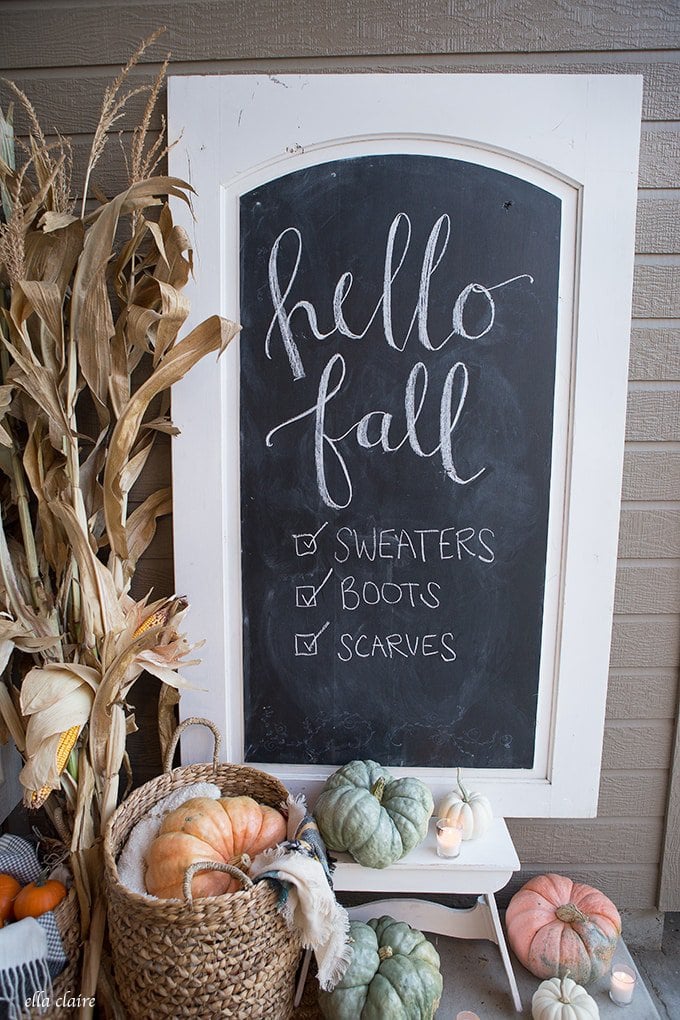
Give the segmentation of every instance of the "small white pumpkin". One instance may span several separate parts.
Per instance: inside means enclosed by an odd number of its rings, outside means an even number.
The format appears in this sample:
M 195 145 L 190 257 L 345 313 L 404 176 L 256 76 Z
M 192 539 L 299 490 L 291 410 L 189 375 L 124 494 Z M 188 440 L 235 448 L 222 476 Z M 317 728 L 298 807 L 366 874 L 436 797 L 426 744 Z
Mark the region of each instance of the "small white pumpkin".
M 597 1004 L 584 988 L 568 977 L 561 978 L 555 977 L 542 982 L 532 998 L 532 1020 L 599 1020 L 599 1011 Z
M 457 780 L 459 791 L 453 791 L 445 796 L 439 804 L 437 810 L 437 816 L 445 818 L 462 828 L 462 840 L 469 840 L 481 837 L 489 829 L 493 816 L 491 805 L 487 797 L 480 793 L 474 792 L 470 793 L 463 787 L 461 779 L 461 770 L 457 769 Z

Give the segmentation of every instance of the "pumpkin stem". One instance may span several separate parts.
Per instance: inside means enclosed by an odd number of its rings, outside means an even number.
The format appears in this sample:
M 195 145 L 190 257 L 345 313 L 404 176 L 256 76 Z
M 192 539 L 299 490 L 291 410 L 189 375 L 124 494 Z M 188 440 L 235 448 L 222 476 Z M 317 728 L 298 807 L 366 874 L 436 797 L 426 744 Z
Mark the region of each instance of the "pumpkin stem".
M 577 921 L 583 923 L 588 922 L 588 918 L 573 902 L 559 907 L 555 910 L 556 917 L 563 922 L 572 924 Z
M 570 973 L 571 972 L 567 970 L 564 975 L 560 979 L 560 1001 L 564 1004 L 571 1004 L 571 1001 L 566 991 L 566 980 Z
M 378 954 L 381 962 L 392 957 L 393 953 L 392 947 L 388 945 L 379 947 Z
M 376 797 L 379 802 L 382 802 L 384 792 L 386 783 L 385 779 L 381 777 L 376 781 L 371 790 L 372 795 Z
M 461 777 L 461 769 L 457 767 L 457 781 L 460 792 L 464 802 L 469 804 L 469 794 L 467 790 L 463 787 Z
M 243 871 L 247 872 L 251 864 L 251 857 L 246 853 L 238 854 L 228 859 L 227 863 L 232 866 L 236 867 Z

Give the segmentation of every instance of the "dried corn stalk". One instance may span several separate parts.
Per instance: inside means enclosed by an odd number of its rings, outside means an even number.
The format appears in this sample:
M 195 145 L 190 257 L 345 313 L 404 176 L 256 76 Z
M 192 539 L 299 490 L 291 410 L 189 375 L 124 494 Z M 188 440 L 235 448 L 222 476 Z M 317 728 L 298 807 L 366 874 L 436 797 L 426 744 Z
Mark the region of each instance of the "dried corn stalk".
M 169 389 L 206 354 L 223 351 L 238 328 L 215 315 L 179 339 L 190 308 L 182 292 L 193 268 L 188 236 L 173 221 L 168 199 L 188 201 L 189 186 L 180 180 L 153 174 L 166 151 L 158 140 L 146 148 L 146 133 L 168 61 L 151 86 L 130 87 L 127 75 L 156 34 L 143 44 L 107 91 L 78 203 L 72 191 L 70 145 L 64 139 L 48 144 L 29 100 L 11 83 L 5 83 L 28 122 L 28 143 L 16 164 L 11 106 L 0 118 L 0 494 L 0 717 L 26 760 L 21 777 L 28 806 L 46 805 L 57 819 L 65 819 L 83 917 L 83 932 L 91 928 L 85 963 L 84 995 L 94 994 L 103 930 L 103 908 L 97 899 L 100 871 L 98 840 L 118 798 L 118 776 L 125 756 L 125 737 L 134 724 L 126 699 L 133 684 L 145 670 L 175 689 L 185 684 L 178 668 L 191 664 L 191 648 L 177 629 L 188 603 L 180 598 L 135 602 L 128 592 L 139 559 L 154 536 L 157 518 L 171 512 L 171 492 L 159 490 L 130 512 L 129 497 L 160 431 L 176 432 L 167 416 Z M 149 98 L 129 156 L 130 187 L 88 213 L 88 188 L 112 127 L 130 97 L 146 89 Z

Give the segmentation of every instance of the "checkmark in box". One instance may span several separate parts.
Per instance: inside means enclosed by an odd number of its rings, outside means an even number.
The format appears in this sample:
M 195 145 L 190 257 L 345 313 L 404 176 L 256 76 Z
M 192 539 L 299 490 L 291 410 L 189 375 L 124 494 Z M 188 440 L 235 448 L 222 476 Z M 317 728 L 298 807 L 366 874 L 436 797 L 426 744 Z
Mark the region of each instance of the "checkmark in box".
M 310 555 L 314 555 L 317 551 L 318 547 L 317 542 L 318 537 L 325 527 L 327 526 L 328 522 L 324 522 L 316 533 L 307 533 L 297 534 L 292 536 L 295 543 L 296 555 L 299 557 Z
M 315 608 L 317 605 L 317 598 L 322 589 L 332 575 L 333 571 L 331 567 L 321 583 L 316 587 L 313 585 L 301 585 L 296 587 L 296 606 L 299 608 Z
M 296 586 L 296 606 L 299 608 L 315 608 L 317 604 L 317 591 L 313 585 Z
M 314 656 L 318 654 L 318 639 L 330 624 L 328 620 L 318 633 L 313 633 L 295 634 L 295 657 L 306 656 Z

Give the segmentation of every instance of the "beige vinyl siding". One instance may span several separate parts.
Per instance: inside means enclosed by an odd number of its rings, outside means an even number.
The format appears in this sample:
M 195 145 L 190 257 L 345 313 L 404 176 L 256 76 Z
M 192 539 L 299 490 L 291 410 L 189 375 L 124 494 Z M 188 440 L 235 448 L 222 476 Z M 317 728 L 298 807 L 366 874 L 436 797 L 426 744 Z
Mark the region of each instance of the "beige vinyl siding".
M 307 0 L 197 0 L 193 2 L 12 0 L 3 3 L 0 66 L 30 95 L 46 131 L 72 135 L 80 181 L 103 89 L 143 36 L 164 23 L 169 31 L 132 79 L 148 81 L 166 50 L 172 50 L 171 73 L 428 71 L 504 73 L 642 73 L 644 90 L 629 399 L 614 626 L 598 818 L 573 820 L 510 820 L 523 869 L 509 891 L 534 873 L 555 869 L 602 888 L 622 907 L 680 909 L 680 758 L 675 744 L 680 636 L 680 8 L 675 0 L 645 2 L 558 0 L 420 0 L 404 5 L 386 0 Z M 156 773 L 160 766 L 157 744 L 148 735 L 155 713 L 156 682 L 146 681 L 135 689 L 133 699 L 146 736 L 130 738 L 137 783 Z M 136 575 L 134 593 L 173 591 L 171 524 L 164 520 Z M 132 496 L 137 503 L 170 480 L 169 441 L 160 436 L 154 453 Z M 115 138 L 94 179 L 107 194 L 125 186 L 125 166 Z M 136 98 L 118 125 L 126 144 L 144 102 Z M 670 796 L 672 814 L 667 833 L 663 816 Z M 670 783 L 674 757 L 677 779 Z

